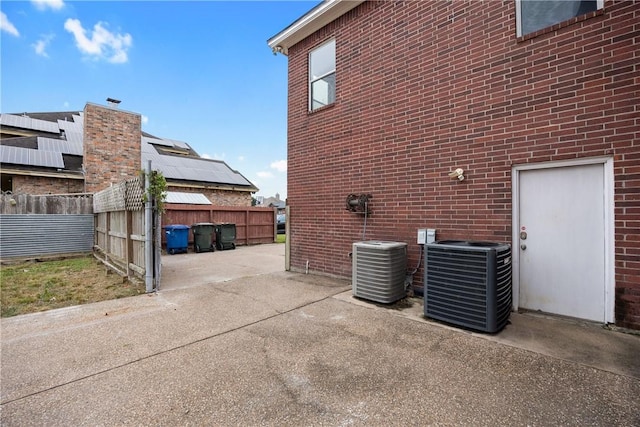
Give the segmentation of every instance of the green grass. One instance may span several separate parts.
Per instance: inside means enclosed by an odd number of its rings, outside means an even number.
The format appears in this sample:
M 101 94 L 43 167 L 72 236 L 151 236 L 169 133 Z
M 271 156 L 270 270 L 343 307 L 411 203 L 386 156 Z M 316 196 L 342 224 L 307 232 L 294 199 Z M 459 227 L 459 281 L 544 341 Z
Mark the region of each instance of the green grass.
M 286 239 L 286 235 L 284 234 L 278 234 L 276 239 L 276 243 L 285 243 Z
M 145 292 L 144 284 L 134 284 L 124 280 L 118 275 L 107 272 L 107 268 L 91 256 L 59 260 L 39 262 L 23 262 L 16 264 L 0 266 L 1 317 L 6 317 L 64 307 L 112 299 L 141 294 Z

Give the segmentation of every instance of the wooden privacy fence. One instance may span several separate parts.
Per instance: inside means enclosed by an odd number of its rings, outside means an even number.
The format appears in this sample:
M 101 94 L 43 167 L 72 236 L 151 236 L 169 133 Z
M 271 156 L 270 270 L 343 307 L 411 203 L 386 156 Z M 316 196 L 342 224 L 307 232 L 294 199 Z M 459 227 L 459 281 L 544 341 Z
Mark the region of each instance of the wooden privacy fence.
M 266 243 L 273 243 L 276 239 L 277 234 L 276 223 L 276 208 L 246 207 L 229 207 L 205 205 L 171 204 L 167 204 L 162 219 L 163 226 L 181 224 L 190 226 L 197 223 L 233 223 L 236 227 L 236 245 L 248 245 Z M 189 243 L 193 242 L 193 234 L 189 232 Z M 166 244 L 165 237 L 163 232 L 163 244 Z
M 118 184 L 94 194 L 95 230 L 95 246 L 96 254 L 102 257 L 103 262 L 128 277 L 134 276 L 145 277 L 146 267 L 145 234 L 145 213 L 143 199 L 143 188 L 140 178 L 135 178 Z M 159 256 L 157 262 L 159 265 Z
M 69 215 L 85 215 L 93 213 L 93 195 L 88 193 L 70 194 L 51 194 L 45 195 L 13 194 L 9 192 L 0 194 L 0 214 L 46 214 Z

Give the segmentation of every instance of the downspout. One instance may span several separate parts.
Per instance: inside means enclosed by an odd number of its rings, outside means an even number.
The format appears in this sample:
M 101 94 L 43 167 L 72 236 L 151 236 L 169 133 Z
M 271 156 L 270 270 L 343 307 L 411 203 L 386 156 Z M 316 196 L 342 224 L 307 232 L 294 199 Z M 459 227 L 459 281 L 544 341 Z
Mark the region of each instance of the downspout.
M 149 293 L 153 292 L 153 232 L 152 216 L 153 216 L 152 201 L 148 191 L 150 187 L 151 164 L 151 160 L 149 160 L 146 167 L 145 174 L 145 190 L 147 191 L 147 195 L 145 205 L 145 280 L 146 292 Z

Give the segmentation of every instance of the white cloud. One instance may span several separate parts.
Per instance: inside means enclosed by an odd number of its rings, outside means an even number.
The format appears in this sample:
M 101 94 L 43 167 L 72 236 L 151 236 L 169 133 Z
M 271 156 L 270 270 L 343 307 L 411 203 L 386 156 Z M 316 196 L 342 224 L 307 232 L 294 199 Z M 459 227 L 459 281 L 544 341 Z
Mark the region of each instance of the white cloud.
M 48 8 L 55 10 L 59 10 L 63 8 L 65 4 L 63 0 L 31 0 L 32 4 L 39 10 L 45 10 Z
M 240 162 L 244 161 L 245 159 L 245 157 L 243 156 L 239 156 L 238 159 Z
M 0 30 L 8 33 L 12 35 L 17 37 L 20 35 L 16 27 L 10 22 L 8 18 L 4 12 L 0 12 Z
M 211 155 L 207 154 L 204 154 L 200 156 L 203 158 L 208 159 L 212 159 Z
M 272 162 L 270 166 L 271 168 L 276 170 L 279 172 L 286 172 L 287 170 L 287 161 L 285 160 L 281 160 L 273 162 Z
M 142 124 L 146 125 L 148 123 L 149 119 L 147 116 L 143 115 L 142 114 L 141 119 Z
M 261 178 L 268 178 L 273 177 L 273 174 L 271 172 L 265 171 L 259 171 L 261 172 L 257 172 L 257 176 Z
M 53 34 L 48 34 L 50 35 L 43 35 L 42 38 L 35 43 L 31 45 L 34 49 L 36 53 L 37 54 L 44 57 L 49 57 L 47 51 L 46 53 L 46 49 L 52 40 L 53 40 L 54 36 Z
M 68 101 L 65 101 L 63 104 L 64 107 L 67 108 L 68 108 L 70 104 L 69 103 Z
M 127 52 L 132 44 L 132 38 L 130 34 L 118 34 L 108 31 L 105 27 L 106 23 L 98 22 L 94 27 L 89 39 L 86 31 L 79 20 L 70 18 L 65 21 L 64 27 L 67 31 L 73 34 L 78 48 L 81 52 L 96 59 L 105 59 L 109 62 L 114 63 L 124 63 L 128 61 Z

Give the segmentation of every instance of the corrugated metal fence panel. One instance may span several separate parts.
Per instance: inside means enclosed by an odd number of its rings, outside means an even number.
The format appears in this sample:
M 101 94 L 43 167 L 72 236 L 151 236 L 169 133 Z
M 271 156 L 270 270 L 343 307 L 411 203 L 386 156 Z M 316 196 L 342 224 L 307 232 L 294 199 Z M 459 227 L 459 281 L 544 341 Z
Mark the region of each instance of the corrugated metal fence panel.
M 92 251 L 94 239 L 94 215 L 0 215 L 0 259 L 24 257 L 36 257 Z

